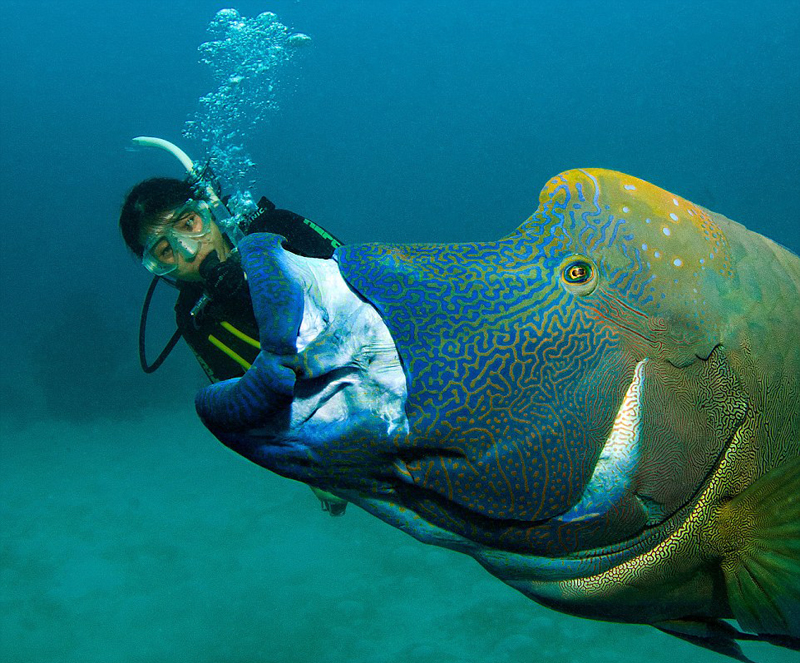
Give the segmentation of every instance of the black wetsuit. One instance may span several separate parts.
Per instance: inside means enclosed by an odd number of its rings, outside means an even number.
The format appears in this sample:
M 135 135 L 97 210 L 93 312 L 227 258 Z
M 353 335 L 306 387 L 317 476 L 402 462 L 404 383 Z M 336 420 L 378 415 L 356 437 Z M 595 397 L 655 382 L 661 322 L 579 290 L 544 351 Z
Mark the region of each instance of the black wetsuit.
M 200 269 L 206 283 L 179 282 L 180 293 L 175 307 L 177 324 L 183 336 L 211 381 L 215 382 L 243 375 L 247 366 L 253 362 L 259 350 L 253 344 L 259 337 L 248 289 L 241 269 L 235 256 L 222 263 L 208 256 Z M 317 258 L 330 258 L 340 243 L 328 233 L 302 216 L 286 210 L 277 209 L 265 197 L 258 204 L 259 210 L 244 219 L 242 224 L 245 234 L 268 232 L 286 237 L 284 248 L 302 256 Z M 196 311 L 197 303 L 210 291 L 211 297 Z

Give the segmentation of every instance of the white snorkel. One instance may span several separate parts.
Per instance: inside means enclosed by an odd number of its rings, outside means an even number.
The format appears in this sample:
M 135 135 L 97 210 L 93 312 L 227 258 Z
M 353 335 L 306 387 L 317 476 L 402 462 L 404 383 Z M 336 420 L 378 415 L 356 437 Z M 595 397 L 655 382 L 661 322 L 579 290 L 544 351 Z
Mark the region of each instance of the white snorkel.
M 160 138 L 145 136 L 140 136 L 131 140 L 135 146 L 158 148 L 168 152 L 174 156 L 186 170 L 191 184 L 198 194 L 206 199 L 220 228 L 234 247 L 238 246 L 239 241 L 243 238 L 244 234 L 239 226 L 239 218 L 232 216 L 218 194 L 214 181 L 209 169 L 198 170 L 192 160 L 181 148 L 170 142 Z

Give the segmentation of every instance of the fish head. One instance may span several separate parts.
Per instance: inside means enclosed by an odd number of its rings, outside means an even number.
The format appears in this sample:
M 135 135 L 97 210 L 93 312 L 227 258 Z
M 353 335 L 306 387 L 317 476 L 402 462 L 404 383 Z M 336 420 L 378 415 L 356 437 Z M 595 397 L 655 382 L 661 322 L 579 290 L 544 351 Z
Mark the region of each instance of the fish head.
M 642 331 L 643 320 L 647 339 L 658 337 L 658 356 L 677 365 L 691 364 L 699 357 L 707 357 L 721 337 L 723 299 L 737 285 L 730 250 L 724 233 L 710 212 L 678 196 L 637 178 L 604 169 L 580 169 L 566 172 L 552 179 L 541 192 L 539 208 L 516 232 L 516 236 L 531 235 L 547 246 L 549 262 L 561 261 L 554 271 L 564 288 L 589 305 L 616 327 L 623 345 L 636 346 L 635 336 L 624 334 L 627 329 Z
M 420 539 L 471 553 L 504 577 L 537 560 L 539 573 L 582 573 L 632 554 L 693 501 L 744 414 L 735 379 L 720 348 L 725 322 L 720 304 L 736 278 L 724 233 L 709 212 L 641 180 L 609 170 L 571 170 L 552 179 L 541 193 L 538 210 L 512 234 L 492 243 L 409 245 L 362 244 L 339 248 L 334 261 L 316 261 L 288 254 L 275 235 L 251 235 L 240 247 L 261 335 L 261 354 L 243 379 L 212 385 L 198 394 L 197 407 L 203 422 L 228 446 L 266 468 L 340 495 Z M 720 388 L 731 398 L 720 404 Z

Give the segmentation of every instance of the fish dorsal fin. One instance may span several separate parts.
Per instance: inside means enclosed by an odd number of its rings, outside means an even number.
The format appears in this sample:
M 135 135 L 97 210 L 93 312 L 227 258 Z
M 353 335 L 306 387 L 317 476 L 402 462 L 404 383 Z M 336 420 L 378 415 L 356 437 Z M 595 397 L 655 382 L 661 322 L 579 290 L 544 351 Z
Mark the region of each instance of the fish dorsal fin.
M 787 636 L 796 646 L 800 646 L 800 458 L 795 458 L 760 478 L 746 490 L 721 506 L 712 527 L 706 529 L 706 544 L 709 551 L 720 556 L 732 611 L 742 628 L 760 634 Z

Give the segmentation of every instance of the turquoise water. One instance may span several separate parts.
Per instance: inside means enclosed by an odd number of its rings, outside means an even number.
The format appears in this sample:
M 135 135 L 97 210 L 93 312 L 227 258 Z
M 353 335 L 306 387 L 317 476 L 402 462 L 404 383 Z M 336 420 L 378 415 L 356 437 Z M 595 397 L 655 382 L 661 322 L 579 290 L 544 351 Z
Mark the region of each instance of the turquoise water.
M 2 1 L 0 28 L 0 169 L 7 184 L 2 216 L 7 232 L 0 272 L 3 308 L 0 431 L 1 516 L 0 659 L 13 661 L 152 662 L 454 662 L 726 660 L 644 627 L 606 624 L 570 618 L 539 607 L 485 573 L 469 558 L 422 545 L 353 508 L 340 520 L 325 515 L 310 491 L 249 464 L 218 444 L 195 419 L 192 398 L 205 379 L 184 347 L 155 376 L 141 376 L 136 359 L 136 323 L 148 277 L 124 251 L 115 226 L 125 190 L 145 176 L 181 174 L 169 157 L 125 151 L 133 135 L 163 136 L 200 155 L 205 147 L 181 134 L 214 83 L 197 50 L 220 3 Z M 797 164 L 800 159 L 800 8 L 795 2 L 743 3 L 540 2 L 276 0 L 235 4 L 244 17 L 272 10 L 289 29 L 310 35 L 313 42 L 282 69 L 273 106 L 247 134 L 246 152 L 257 163 L 255 192 L 316 221 L 347 241 L 446 241 L 492 239 L 510 231 L 535 208 L 539 189 L 553 174 L 570 167 L 599 166 L 628 172 L 713 209 L 800 251 Z M 784 663 L 795 656 L 766 646 L 744 646 L 755 661 Z M 170 332 L 170 303 L 166 296 L 157 303 L 154 335 Z

